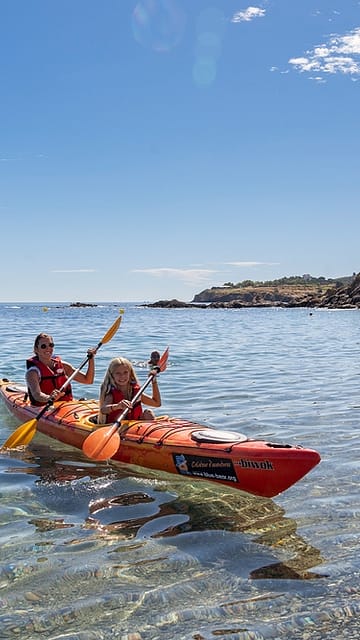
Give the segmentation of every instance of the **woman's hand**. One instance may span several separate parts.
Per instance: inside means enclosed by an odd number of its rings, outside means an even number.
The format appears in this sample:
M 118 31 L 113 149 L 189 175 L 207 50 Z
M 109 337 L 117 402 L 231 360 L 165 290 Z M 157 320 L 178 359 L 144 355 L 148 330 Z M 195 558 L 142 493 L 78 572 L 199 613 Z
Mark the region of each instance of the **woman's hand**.
M 53 390 L 49 396 L 49 400 L 52 402 L 58 401 L 64 394 L 64 392 L 59 390 Z

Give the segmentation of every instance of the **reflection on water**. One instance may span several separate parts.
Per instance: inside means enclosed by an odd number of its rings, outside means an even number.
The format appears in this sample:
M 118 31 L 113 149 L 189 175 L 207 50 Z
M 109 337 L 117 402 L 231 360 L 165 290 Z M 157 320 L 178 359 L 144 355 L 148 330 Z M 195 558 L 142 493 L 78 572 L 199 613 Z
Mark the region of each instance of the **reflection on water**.
M 240 606 L 252 608 L 251 603 L 279 598 L 270 592 L 260 596 L 251 585 L 252 579 L 282 579 L 317 577 L 307 570 L 321 562 L 320 553 L 297 534 L 295 521 L 285 517 L 284 511 L 271 500 L 257 498 L 200 482 L 193 483 L 154 474 L 152 478 L 143 475 L 140 470 L 87 463 L 77 451 L 59 449 L 35 442 L 28 450 L 18 451 L 6 471 L 9 484 L 14 480 L 18 483 L 21 476 L 32 476 L 33 482 L 19 499 L 26 521 L 22 534 L 13 532 L 3 547 L 1 556 L 9 561 L 2 565 L 0 583 L 3 602 L 11 612 L 0 618 L 6 637 L 29 637 L 66 638 L 55 634 L 56 626 L 70 625 L 75 631 L 71 638 L 81 638 L 79 629 L 96 611 L 97 626 L 105 628 L 104 636 L 94 631 L 94 638 L 111 638 L 115 623 L 124 629 L 135 623 L 140 632 L 119 637 L 153 639 L 152 624 L 168 633 L 174 623 L 180 627 L 197 625 L 200 619 L 212 620 L 232 618 Z M 31 560 L 22 561 L 20 556 L 31 548 Z M 199 605 L 195 613 L 192 605 L 195 597 Z M 14 546 L 18 561 L 11 561 Z M 234 633 L 223 629 L 217 635 Z
M 286 550 L 287 561 L 276 562 L 268 566 L 261 566 L 252 572 L 251 578 L 310 578 L 315 576 L 308 569 L 322 563 L 320 552 L 312 547 L 297 534 L 295 520 L 285 517 L 284 510 L 271 500 L 250 496 L 231 489 L 214 487 L 204 482 L 190 482 L 153 472 L 153 479 L 149 480 L 149 472 L 124 465 L 111 466 L 86 462 L 78 451 L 70 449 L 65 452 L 37 442 L 21 452 L 17 451 L 17 460 L 22 459 L 23 467 L 8 466 L 7 474 L 28 474 L 35 477 L 32 495 L 49 511 L 54 510 L 66 515 L 66 519 L 33 518 L 30 522 L 40 531 L 80 525 L 100 534 L 103 540 L 108 533 L 112 540 L 117 536 L 122 540 L 136 540 L 169 538 L 183 533 L 213 531 L 246 533 L 255 544 L 267 546 L 277 552 Z M 140 485 L 147 489 L 140 491 L 136 488 Z

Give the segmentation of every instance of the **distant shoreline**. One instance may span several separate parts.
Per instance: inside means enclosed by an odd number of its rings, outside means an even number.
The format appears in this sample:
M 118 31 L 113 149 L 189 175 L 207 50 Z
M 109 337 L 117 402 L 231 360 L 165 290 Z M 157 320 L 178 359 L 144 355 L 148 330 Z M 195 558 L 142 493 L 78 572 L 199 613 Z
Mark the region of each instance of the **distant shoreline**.
M 195 296 L 192 302 L 188 303 L 175 299 L 158 301 L 154 303 L 143 304 L 142 306 L 160 308 L 227 308 L 231 309 L 252 308 L 269 308 L 273 307 L 290 308 L 322 308 L 345 309 L 360 309 L 360 273 L 346 280 L 351 280 L 345 284 L 337 281 L 329 287 L 327 283 L 302 283 L 277 285 L 233 287 L 228 286 L 208 289 Z

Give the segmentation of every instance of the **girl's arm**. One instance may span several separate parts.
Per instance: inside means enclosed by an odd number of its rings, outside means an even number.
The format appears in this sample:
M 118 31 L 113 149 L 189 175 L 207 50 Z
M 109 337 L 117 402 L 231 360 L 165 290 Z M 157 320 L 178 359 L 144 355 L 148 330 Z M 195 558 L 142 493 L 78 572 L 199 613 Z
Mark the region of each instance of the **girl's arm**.
M 141 398 L 141 402 L 146 405 L 149 406 L 156 407 L 160 407 L 161 405 L 161 397 L 159 388 L 157 380 L 155 376 L 154 376 L 152 380 L 152 397 L 145 395 L 147 394 L 142 394 Z
M 113 403 L 113 396 L 111 393 L 105 396 L 104 402 L 100 405 L 100 412 L 106 415 L 114 411 L 123 410 L 127 408 L 131 408 L 131 402 L 128 400 L 123 400 L 118 403 Z

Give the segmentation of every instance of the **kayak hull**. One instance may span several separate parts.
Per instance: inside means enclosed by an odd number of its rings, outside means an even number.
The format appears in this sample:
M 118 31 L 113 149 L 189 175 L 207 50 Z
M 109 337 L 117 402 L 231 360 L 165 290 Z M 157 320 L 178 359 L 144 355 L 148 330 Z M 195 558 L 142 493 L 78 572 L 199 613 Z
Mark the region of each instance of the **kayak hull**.
M 271 498 L 283 492 L 301 479 L 321 461 L 317 451 L 299 446 L 252 439 L 236 432 L 222 431 L 176 417 L 161 416 L 152 421 L 126 421 L 122 422 L 120 446 L 111 460 L 180 475 L 192 479 L 201 479 L 229 486 L 253 495 Z M 95 399 L 55 403 L 37 422 L 37 430 L 47 436 L 81 450 L 85 438 L 101 425 L 96 425 L 93 420 L 97 416 L 98 404 Z M 30 405 L 26 397 L 26 388 L 4 378 L 0 382 L 0 396 L 10 412 L 21 423 L 37 418 L 41 409 Z

